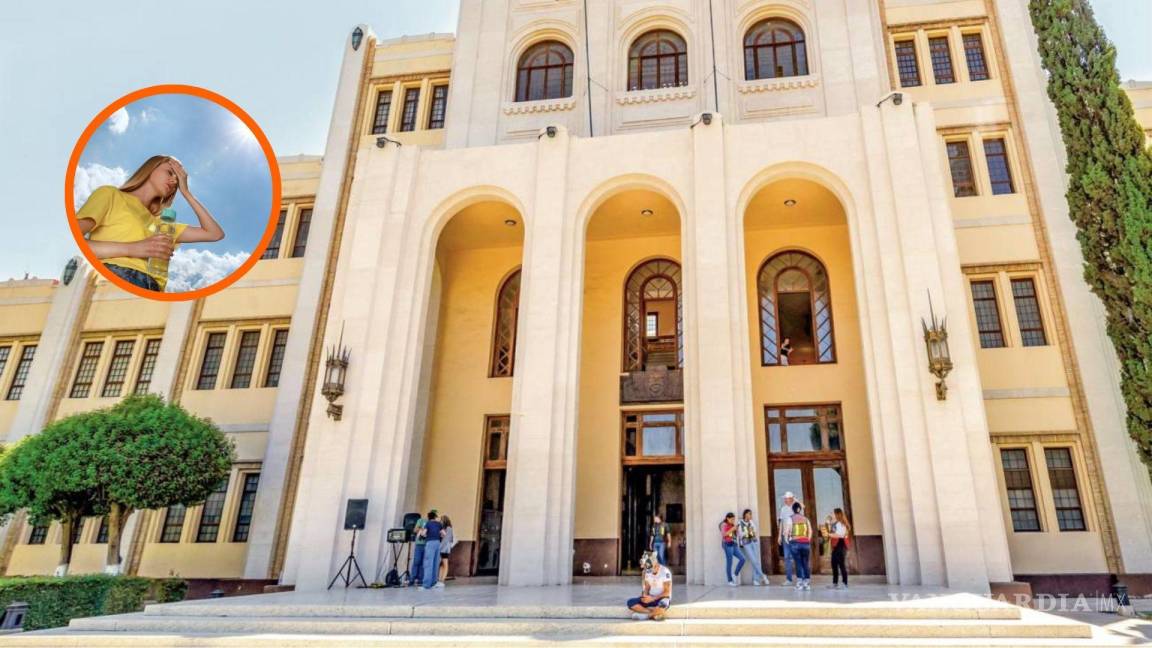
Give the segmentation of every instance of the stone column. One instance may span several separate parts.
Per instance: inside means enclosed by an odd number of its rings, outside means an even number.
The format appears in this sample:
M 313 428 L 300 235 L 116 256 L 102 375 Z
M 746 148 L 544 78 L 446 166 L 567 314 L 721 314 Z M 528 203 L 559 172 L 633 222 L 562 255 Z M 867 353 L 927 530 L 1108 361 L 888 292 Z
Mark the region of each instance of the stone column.
M 583 244 L 583 231 L 565 211 L 570 139 L 566 128 L 558 127 L 554 138 L 545 134 L 537 141 L 535 167 L 536 175 L 533 203 L 525 219 L 525 236 L 508 461 L 500 577 L 501 585 L 554 585 L 571 583 L 574 525 L 577 416 L 581 282 L 578 246 Z
M 685 385 L 685 472 L 688 506 L 688 581 L 710 585 L 724 585 L 724 557 L 716 536 L 716 526 L 723 514 L 734 507 L 759 510 L 751 397 L 744 263 L 740 242 L 743 231 L 742 215 L 735 214 L 726 194 L 724 130 L 723 117 L 714 113 L 711 124 L 695 123 L 691 137 L 693 178 L 692 202 L 683 218 Z
M 358 50 L 352 48 L 350 30 L 341 68 L 303 265 L 284 355 L 282 371 L 272 415 L 248 543 L 244 578 L 261 579 L 279 577 L 271 571 L 278 536 L 285 526 L 279 514 L 290 509 L 291 503 L 285 501 L 285 488 L 301 400 L 311 396 L 302 393 L 308 377 L 308 365 L 329 263 L 328 256 L 346 176 L 349 149 L 359 138 L 354 121 L 360 96 L 361 77 L 375 37 L 365 25 L 359 25 L 365 34 Z

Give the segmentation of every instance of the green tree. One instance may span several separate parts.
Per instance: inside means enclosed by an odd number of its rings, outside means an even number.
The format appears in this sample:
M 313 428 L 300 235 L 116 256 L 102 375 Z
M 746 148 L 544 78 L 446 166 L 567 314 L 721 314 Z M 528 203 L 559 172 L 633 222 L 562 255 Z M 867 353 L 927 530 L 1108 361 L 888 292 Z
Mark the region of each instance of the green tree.
M 1085 261 L 1084 276 L 1106 309 L 1107 329 L 1120 361 L 1121 390 L 1128 409 L 1127 427 L 1142 460 L 1152 469 L 1152 159 L 1128 97 L 1119 86 L 1115 50 L 1096 21 L 1088 0 L 1030 0 L 1030 10 L 1043 64 L 1048 72 L 1048 95 L 1055 104 L 1067 153 L 1068 202 Z
M 106 571 L 118 574 L 121 561 L 119 549 L 124 523 L 134 510 L 166 507 L 178 504 L 191 505 L 203 502 L 229 474 L 234 460 L 233 443 L 209 420 L 192 415 L 177 404 L 166 404 L 157 395 L 133 395 L 108 410 L 109 443 L 116 451 L 101 477 L 107 500 L 109 535 Z
M 157 395 L 131 396 L 112 407 L 73 415 L 48 425 L 41 433 L 27 438 L 0 457 L 0 514 L 9 515 L 23 508 L 34 522 L 60 521 L 64 533 L 57 575 L 66 575 L 71 556 L 73 528 L 87 516 L 108 514 L 108 546 L 105 572 L 120 573 L 120 548 L 124 524 L 134 510 L 201 503 L 229 473 L 234 453 L 232 443 L 212 422 L 192 415 L 177 404 L 166 404 Z

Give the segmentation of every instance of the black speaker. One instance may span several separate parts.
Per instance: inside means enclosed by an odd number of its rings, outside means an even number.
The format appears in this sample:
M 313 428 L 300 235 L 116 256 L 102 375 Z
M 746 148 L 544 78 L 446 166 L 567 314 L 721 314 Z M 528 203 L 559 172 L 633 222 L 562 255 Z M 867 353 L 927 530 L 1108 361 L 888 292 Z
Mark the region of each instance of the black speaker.
M 417 523 L 422 516 L 420 513 L 408 513 L 404 515 L 403 522 L 403 527 L 406 532 L 408 540 L 411 541 L 415 539 L 415 532 Z
M 361 530 L 365 528 L 366 515 L 368 499 L 349 499 L 347 502 L 347 507 L 344 525 L 344 530 Z

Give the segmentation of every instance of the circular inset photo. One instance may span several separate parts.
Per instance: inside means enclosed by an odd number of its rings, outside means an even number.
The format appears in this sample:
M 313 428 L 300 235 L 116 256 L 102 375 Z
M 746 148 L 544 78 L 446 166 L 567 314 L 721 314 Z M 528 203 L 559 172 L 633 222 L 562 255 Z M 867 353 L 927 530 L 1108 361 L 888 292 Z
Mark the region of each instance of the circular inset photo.
M 275 155 L 263 132 L 251 117 L 231 101 L 215 93 L 193 86 L 167 85 L 148 88 L 126 95 L 100 112 L 87 127 L 73 150 L 65 180 L 65 198 L 70 228 L 83 254 L 106 279 L 128 291 L 146 298 L 174 301 L 205 297 L 234 283 L 257 262 L 273 235 L 280 198 L 280 177 Z

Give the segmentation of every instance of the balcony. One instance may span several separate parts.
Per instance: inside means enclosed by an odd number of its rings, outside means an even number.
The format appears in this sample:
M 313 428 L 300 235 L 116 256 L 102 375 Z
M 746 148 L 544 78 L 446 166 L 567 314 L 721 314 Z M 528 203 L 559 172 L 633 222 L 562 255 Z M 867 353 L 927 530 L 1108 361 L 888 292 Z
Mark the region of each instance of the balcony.
M 676 403 L 683 402 L 683 370 L 678 367 L 678 344 L 675 336 L 647 338 L 644 344 L 644 360 L 642 369 L 622 373 L 620 377 L 620 404 L 661 403 Z

